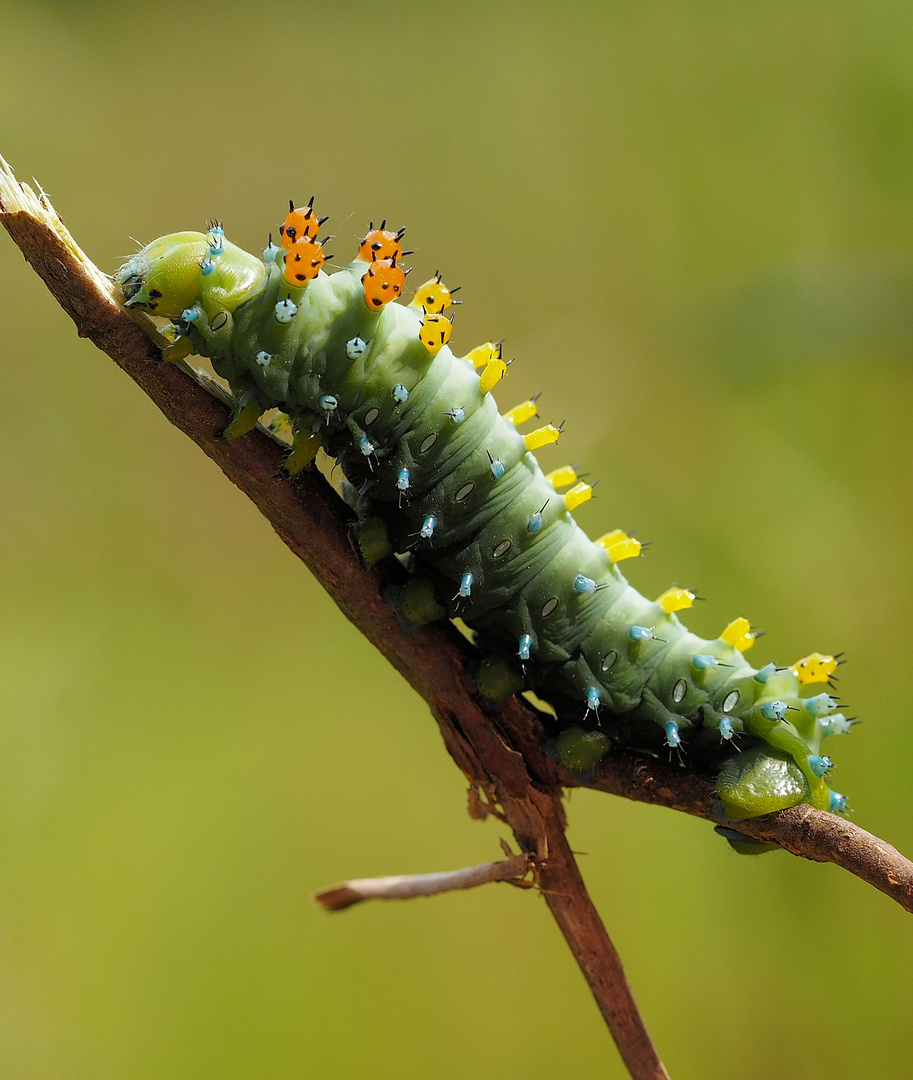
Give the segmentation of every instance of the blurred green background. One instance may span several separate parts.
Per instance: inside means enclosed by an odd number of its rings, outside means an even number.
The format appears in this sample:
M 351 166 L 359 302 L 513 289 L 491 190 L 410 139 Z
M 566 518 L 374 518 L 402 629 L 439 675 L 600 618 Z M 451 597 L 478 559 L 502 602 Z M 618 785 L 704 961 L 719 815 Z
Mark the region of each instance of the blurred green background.
M 813 649 L 848 653 L 839 687 L 865 725 L 829 748 L 858 823 L 910 853 L 913 731 L 909 695 L 913 446 L 913 7 L 886 2 L 741 3 L 712 0 L 434 5 L 406 3 L 111 4 L 2 0 L 0 47 L 0 149 L 24 179 L 39 178 L 84 249 L 109 272 L 140 242 L 220 216 L 231 239 L 256 251 L 288 204 L 315 195 L 342 259 L 373 218 L 405 225 L 417 282 L 439 269 L 462 290 L 453 343 L 459 350 L 500 335 L 517 361 L 498 396 L 505 407 L 541 389 L 544 419 L 569 421 L 560 449 L 542 452 L 547 467 L 581 459 L 603 485 L 579 517 L 593 535 L 617 524 L 656 542 L 630 576 L 650 596 L 677 580 L 708 597 L 690 623 L 709 636 L 739 613 L 768 630 L 751 659 L 790 662 Z M 467 818 L 464 786 L 420 700 L 351 628 L 249 504 L 68 321 L 4 235 L 0 240 L 0 500 L 0 1076 L 2 1080 L 203 1078 L 622 1077 L 624 1073 L 585 986 L 539 898 L 504 887 L 328 917 L 309 898 L 317 888 L 351 876 L 444 869 L 497 857 L 500 827 Z M 845 1078 L 910 1075 L 913 923 L 894 903 L 842 872 L 779 855 L 740 859 L 701 822 L 589 792 L 570 798 L 571 838 L 672 1076 Z

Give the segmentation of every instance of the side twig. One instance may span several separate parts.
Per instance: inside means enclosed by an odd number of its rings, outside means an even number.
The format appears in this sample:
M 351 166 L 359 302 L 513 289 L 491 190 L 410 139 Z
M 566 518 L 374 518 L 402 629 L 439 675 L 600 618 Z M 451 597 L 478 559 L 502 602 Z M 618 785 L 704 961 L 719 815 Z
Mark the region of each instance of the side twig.
M 422 874 L 355 879 L 318 891 L 314 897 L 328 911 L 340 911 L 368 899 L 402 900 L 436 895 L 446 892 L 468 889 L 495 882 L 509 882 L 530 887 L 530 883 L 524 881 L 536 863 L 529 855 L 510 855 L 505 859 L 451 871 Z

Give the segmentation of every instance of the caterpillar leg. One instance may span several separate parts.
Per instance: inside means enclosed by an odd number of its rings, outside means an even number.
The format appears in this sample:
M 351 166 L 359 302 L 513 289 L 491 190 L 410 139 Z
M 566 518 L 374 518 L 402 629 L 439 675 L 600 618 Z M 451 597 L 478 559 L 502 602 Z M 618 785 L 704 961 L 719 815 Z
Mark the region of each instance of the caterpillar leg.
M 357 535 L 357 543 L 359 552 L 366 563 L 375 564 L 393 553 L 393 547 L 390 540 L 386 524 L 382 518 L 374 516 L 361 521 L 358 526 Z
M 162 353 L 162 359 L 167 362 L 176 362 L 186 358 L 194 353 L 194 348 L 193 343 L 188 335 L 183 335 L 174 339 L 172 343 L 163 348 Z
M 523 689 L 524 683 L 521 673 L 499 656 L 486 656 L 481 661 L 476 672 L 475 682 L 480 692 L 486 699 L 495 703 L 503 702 Z
M 780 850 L 778 845 L 769 843 L 749 837 L 725 826 L 715 826 L 714 831 L 719 835 L 726 839 L 732 849 L 739 854 L 754 856 L 770 851 Z
M 231 420 L 222 433 L 222 437 L 227 440 L 233 440 L 242 436 L 253 430 L 262 411 L 256 395 L 250 396 L 246 394 L 239 399 Z
M 587 731 L 579 727 L 570 727 L 561 732 L 557 741 L 557 755 L 559 763 L 569 771 L 583 777 L 590 777 L 595 766 L 611 749 L 610 741 L 602 732 L 594 730 Z
M 302 471 L 315 457 L 322 442 L 321 436 L 308 431 L 297 431 L 294 436 L 292 450 L 283 465 L 283 470 L 287 475 L 292 476 Z
M 433 582 L 427 578 L 415 577 L 406 583 L 397 597 L 395 606 L 399 618 L 413 628 L 446 618 L 446 610 L 438 599 Z

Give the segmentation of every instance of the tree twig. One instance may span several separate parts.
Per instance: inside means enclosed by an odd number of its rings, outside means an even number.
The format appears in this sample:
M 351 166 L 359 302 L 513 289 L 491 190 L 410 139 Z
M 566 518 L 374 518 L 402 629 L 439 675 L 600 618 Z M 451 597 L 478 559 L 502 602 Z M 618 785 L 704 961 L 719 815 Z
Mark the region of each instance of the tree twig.
M 505 859 L 450 871 L 420 874 L 354 879 L 318 891 L 313 897 L 328 911 L 340 911 L 369 899 L 401 900 L 432 896 L 446 892 L 468 889 L 495 882 L 522 883 L 536 863 L 530 855 L 509 855 Z
M 374 643 L 428 703 L 454 760 L 510 825 L 523 852 L 536 857 L 543 893 L 582 970 L 633 1078 L 651 1080 L 667 1076 L 641 1020 L 618 957 L 585 888 L 565 836 L 561 788 L 580 784 L 544 754 L 537 713 L 525 702 L 515 697 L 494 717 L 487 712 L 465 670 L 472 659 L 471 646 L 448 624 L 426 627 L 406 638 L 380 591 L 403 573 L 394 560 L 366 571 L 354 560 L 346 533 L 350 512 L 313 468 L 292 479 L 277 479 L 284 452 L 262 430 L 230 443 L 218 437 L 228 418 L 225 405 L 175 365 L 160 363 L 149 320 L 131 318 L 118 303 L 107 281 L 79 249 L 47 199 L 19 183 L 0 157 L 0 220 L 74 322 L 80 336 L 89 337 L 144 389 L 170 421 L 190 436 L 256 504 L 289 548 L 305 562 L 347 617 Z M 913 911 L 913 865 L 891 847 L 841 818 L 803 806 L 767 818 L 727 824 L 748 836 L 772 842 L 802 857 L 839 864 Z M 715 795 L 710 780 L 650 758 L 617 752 L 600 764 L 593 787 L 625 797 L 658 804 L 714 820 Z

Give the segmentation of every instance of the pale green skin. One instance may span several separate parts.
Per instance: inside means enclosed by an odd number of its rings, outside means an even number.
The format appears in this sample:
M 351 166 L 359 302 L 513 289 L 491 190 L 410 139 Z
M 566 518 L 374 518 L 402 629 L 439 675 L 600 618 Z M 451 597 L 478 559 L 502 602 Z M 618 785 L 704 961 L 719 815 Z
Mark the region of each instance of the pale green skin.
M 227 243 L 214 271 L 204 278 L 199 271 L 210 242 L 202 233 L 180 233 L 154 241 L 116 275 L 132 305 L 152 311 L 151 289 L 162 293 L 154 313 L 175 319 L 192 307 L 200 316 L 178 348 L 207 356 L 235 390 L 240 404 L 229 436 L 248 430 L 261 412 L 275 405 L 292 417 L 298 448 L 316 431 L 360 496 L 356 505 L 362 519 L 383 518 L 393 551 L 413 550 L 418 569 L 434 580 L 440 601 L 477 631 L 481 650 L 502 657 L 519 677 L 518 640 L 525 633 L 533 638 L 531 661 L 523 665 L 527 684 L 556 709 L 559 728 L 597 729 L 622 745 L 666 754 L 666 722 L 678 725 L 686 761 L 720 773 L 722 810 L 731 818 L 755 816 L 804 801 L 825 810 L 835 805 L 826 783 L 812 771 L 807 759 L 819 754 L 826 727 L 804 707 L 797 678 L 782 670 L 762 684 L 742 654 L 726 642 L 702 640 L 630 586 L 608 554 L 581 531 L 512 423 L 500 416 L 492 394 L 482 394 L 475 367 L 445 346 L 433 358 L 419 340 L 420 314 L 397 302 L 370 312 L 360 283 L 367 265 L 359 261 L 330 276 L 322 272 L 303 289 L 289 289 L 276 262 L 265 262 Z M 763 719 L 758 707 L 778 699 L 793 708 L 781 722 Z M 690 663 L 694 654 L 712 654 L 727 666 L 697 672 Z M 276 321 L 276 303 L 289 297 L 298 307 L 290 323 Z M 578 750 L 566 734 L 563 761 L 587 761 L 591 746 Z M 573 582 L 581 573 L 600 584 L 596 594 L 576 593 Z M 716 724 L 726 716 L 741 741 L 723 744 Z M 628 635 L 631 625 L 652 627 L 656 639 L 637 643 Z M 455 601 L 465 571 L 475 575 L 470 600 Z M 345 344 L 357 337 L 368 344 L 360 358 L 349 360 Z M 408 499 L 403 500 L 395 483 L 402 467 L 410 471 Z M 600 689 L 599 716 L 587 709 L 587 688 Z M 328 416 L 317 403 L 327 393 L 338 399 L 338 410 Z M 438 520 L 431 540 L 420 540 L 421 525 L 431 515 Z M 408 388 L 408 401 L 398 405 L 391 392 L 396 383 Z M 542 527 L 534 534 L 526 530 L 530 516 L 542 510 Z M 501 682 L 504 695 L 523 681 L 508 674 Z M 723 702 L 736 689 L 739 703 L 724 714 Z M 504 462 L 504 476 L 494 479 L 490 459 Z M 459 407 L 466 419 L 455 425 L 446 413 Z M 773 753 L 738 753 L 753 746 L 767 747 Z M 604 657 L 618 654 L 610 670 L 602 671 Z M 272 357 L 266 366 L 253 359 L 261 351 Z M 358 446 L 360 438 L 374 447 L 368 456 Z

